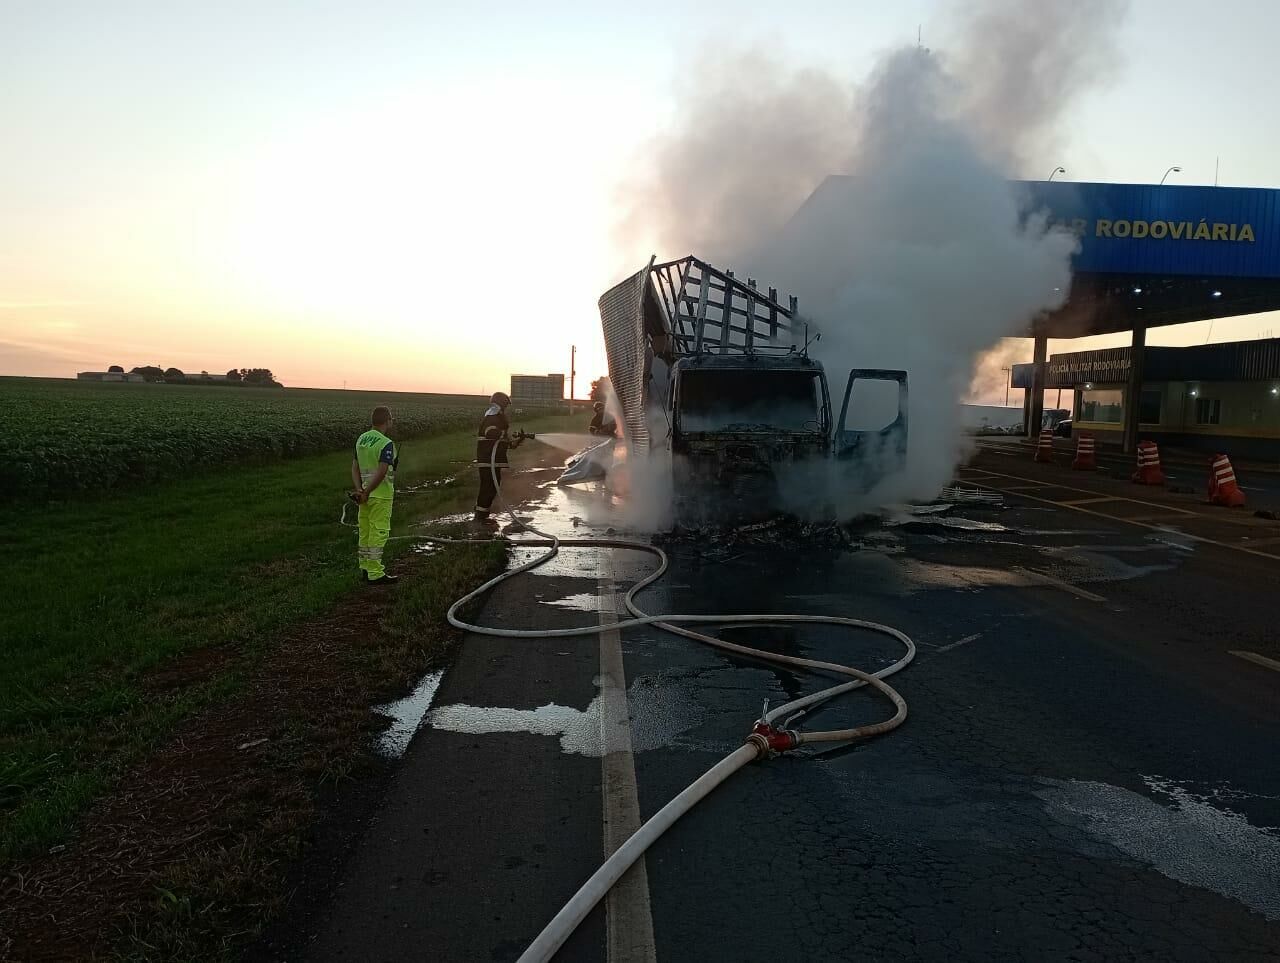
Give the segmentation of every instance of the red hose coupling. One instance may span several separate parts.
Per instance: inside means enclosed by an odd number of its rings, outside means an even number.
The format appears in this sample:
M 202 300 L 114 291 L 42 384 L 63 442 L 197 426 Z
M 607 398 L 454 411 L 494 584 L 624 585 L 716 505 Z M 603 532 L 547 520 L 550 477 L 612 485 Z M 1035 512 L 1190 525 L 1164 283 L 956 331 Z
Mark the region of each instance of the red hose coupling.
M 780 753 L 794 748 L 799 744 L 798 735 L 794 730 L 776 729 L 761 719 L 753 725 L 752 735 L 761 737 L 771 752 Z

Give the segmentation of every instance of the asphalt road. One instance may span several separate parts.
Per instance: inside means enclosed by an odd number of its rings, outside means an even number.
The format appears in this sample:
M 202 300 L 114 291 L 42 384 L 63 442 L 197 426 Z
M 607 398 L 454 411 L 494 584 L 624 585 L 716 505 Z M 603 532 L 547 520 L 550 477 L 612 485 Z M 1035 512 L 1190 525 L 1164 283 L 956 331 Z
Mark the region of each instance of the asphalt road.
M 1248 500 L 1250 509 L 1280 510 L 1280 471 L 1252 469 L 1245 464 L 1233 465 L 1238 481 Z M 1191 488 L 1200 495 L 1207 489 L 1209 456 L 1194 456 L 1194 460 L 1189 460 L 1189 456 L 1181 454 L 1173 460 L 1166 459 L 1163 469 L 1171 485 Z M 978 438 L 979 449 L 988 454 L 1008 455 L 1024 461 L 1031 456 L 1028 446 L 1015 438 L 992 436 Z M 1103 470 L 1121 476 L 1126 476 L 1135 470 L 1135 456 L 1123 454 L 1111 448 L 1102 448 L 1097 451 L 1096 461 Z M 1065 465 L 1071 461 L 1075 449 L 1076 439 L 1054 438 L 1056 457 Z
M 902 729 L 859 748 L 791 754 L 744 770 L 671 830 L 605 913 L 597 911 L 561 953 L 561 960 L 998 959 L 1280 960 L 1280 640 L 1273 628 L 1280 559 L 1239 549 L 1267 533 L 1175 509 L 1135 511 L 1101 479 L 1088 507 L 1015 461 L 989 452 L 963 478 L 1008 492 L 1004 508 L 959 507 L 936 517 L 906 516 L 856 527 L 843 542 L 766 532 L 672 543 L 670 575 L 640 600 L 652 612 L 822 612 L 892 623 L 918 640 L 918 660 L 893 680 L 912 712 Z M 261 959 L 513 960 L 591 871 L 628 818 L 628 793 L 645 818 L 744 739 L 765 698 L 776 702 L 815 687 L 815 680 L 724 656 L 657 631 L 633 630 L 572 640 L 468 639 L 456 666 L 446 673 L 386 795 L 344 856 L 316 868 L 282 924 L 251 955 Z M 487 623 L 533 627 L 594 623 L 614 599 L 612 578 L 628 583 L 649 563 L 625 552 L 568 551 L 549 568 L 504 587 L 482 612 Z M 885 638 L 827 628 L 801 631 L 738 629 L 749 643 L 875 669 L 899 655 Z M 551 492 L 537 517 L 568 535 L 616 524 L 599 494 Z M 804 724 L 824 729 L 889 714 L 873 694 L 860 693 L 835 703 Z M 627 745 L 619 751 L 609 692 L 621 680 Z

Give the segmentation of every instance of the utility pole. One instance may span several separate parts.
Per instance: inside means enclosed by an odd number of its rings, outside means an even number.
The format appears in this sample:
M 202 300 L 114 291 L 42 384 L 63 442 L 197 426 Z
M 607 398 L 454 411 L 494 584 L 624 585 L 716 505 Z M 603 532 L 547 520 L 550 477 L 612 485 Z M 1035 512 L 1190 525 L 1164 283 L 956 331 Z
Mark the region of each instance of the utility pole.
M 571 345 L 571 352 L 570 388 L 569 403 L 569 407 L 570 413 L 572 413 L 574 404 L 575 392 L 576 366 L 576 345 Z
M 1012 366 L 1001 367 L 1000 370 L 1008 373 L 1007 377 L 1006 386 L 1005 407 L 1009 406 L 1009 396 L 1011 384 L 1011 378 Z

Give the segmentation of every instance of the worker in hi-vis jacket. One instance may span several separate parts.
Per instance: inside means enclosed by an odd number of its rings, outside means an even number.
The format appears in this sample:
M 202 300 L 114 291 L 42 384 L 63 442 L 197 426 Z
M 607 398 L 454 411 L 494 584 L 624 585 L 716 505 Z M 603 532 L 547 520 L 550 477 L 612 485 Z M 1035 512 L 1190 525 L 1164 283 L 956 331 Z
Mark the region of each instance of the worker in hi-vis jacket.
M 389 535 L 394 495 L 394 478 L 399 456 L 394 441 L 388 436 L 392 423 L 392 414 L 387 406 L 378 406 L 372 412 L 370 429 L 358 437 L 355 446 L 355 457 L 352 464 L 352 479 L 355 485 L 354 500 L 359 504 L 358 523 L 359 528 L 358 559 L 363 578 L 370 584 L 386 584 L 395 582 L 398 577 L 387 574 L 383 562 L 383 554 Z
M 485 521 L 490 518 L 492 503 L 497 494 L 503 468 L 508 467 L 507 453 L 511 449 L 519 446 L 522 439 L 518 436 L 513 440 L 508 434 L 510 426 L 505 412 L 511 403 L 510 397 L 502 392 L 495 392 L 479 426 L 476 450 L 476 460 L 479 477 L 479 491 L 474 512 L 474 520 Z M 494 477 L 496 464 L 497 484 Z

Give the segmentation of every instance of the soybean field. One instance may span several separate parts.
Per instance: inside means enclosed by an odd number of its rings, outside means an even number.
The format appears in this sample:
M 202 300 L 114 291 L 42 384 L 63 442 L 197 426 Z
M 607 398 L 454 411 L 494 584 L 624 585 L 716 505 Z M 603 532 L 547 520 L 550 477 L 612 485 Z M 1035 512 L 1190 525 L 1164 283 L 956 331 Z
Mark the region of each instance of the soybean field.
M 396 417 L 395 436 L 405 439 L 464 429 L 479 418 L 485 399 L 477 396 L 363 391 L 85 382 L 52 379 L 0 378 L 0 496 L 48 499 L 72 497 L 169 479 L 224 466 L 261 463 L 343 449 L 365 428 L 374 405 L 390 404 Z

